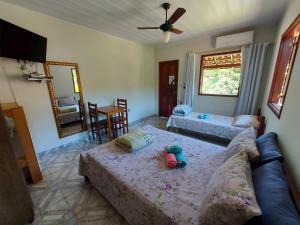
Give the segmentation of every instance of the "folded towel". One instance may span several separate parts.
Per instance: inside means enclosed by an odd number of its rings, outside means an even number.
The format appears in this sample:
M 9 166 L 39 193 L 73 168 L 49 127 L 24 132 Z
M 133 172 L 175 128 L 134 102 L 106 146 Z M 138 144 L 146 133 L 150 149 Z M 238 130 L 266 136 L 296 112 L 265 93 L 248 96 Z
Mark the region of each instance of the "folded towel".
M 165 148 L 166 152 L 175 154 L 177 153 L 181 153 L 182 151 L 182 150 L 181 146 L 175 144 L 173 145 L 169 145 L 165 146 Z
M 172 110 L 173 115 L 180 116 L 185 116 L 192 112 L 192 108 L 188 105 L 184 105 L 182 104 L 180 105 L 176 105 L 178 106 L 174 107 L 173 112 Z
M 121 136 L 116 139 L 115 144 L 121 147 L 125 150 L 129 152 L 132 152 L 140 149 L 152 143 L 154 139 L 154 136 L 151 134 L 144 131 L 140 129 L 137 130 L 132 132 L 131 132 L 125 135 Z
M 199 120 L 200 119 L 204 119 L 205 120 L 209 119 L 209 114 L 205 113 L 202 113 L 198 115 Z
M 178 153 L 174 156 L 176 156 L 177 165 L 176 165 L 178 168 L 182 168 L 186 166 L 186 162 L 183 152 L 179 152 L 181 153 Z
M 166 153 L 168 152 L 164 151 L 164 155 L 166 159 L 166 161 L 168 168 L 170 168 L 171 169 L 176 167 L 177 165 L 176 157 L 175 154 L 171 153 Z

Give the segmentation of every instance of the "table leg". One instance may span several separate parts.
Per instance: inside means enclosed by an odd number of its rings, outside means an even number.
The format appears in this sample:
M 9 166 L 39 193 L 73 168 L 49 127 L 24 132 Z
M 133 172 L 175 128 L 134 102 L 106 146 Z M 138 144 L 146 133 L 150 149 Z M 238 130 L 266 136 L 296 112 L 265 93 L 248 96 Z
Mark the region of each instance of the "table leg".
M 112 137 L 111 122 L 111 115 L 107 115 L 107 122 L 108 128 L 109 138 L 110 142 L 113 138 Z
M 125 134 L 125 129 L 124 116 L 124 111 L 122 111 L 122 122 L 123 134 Z

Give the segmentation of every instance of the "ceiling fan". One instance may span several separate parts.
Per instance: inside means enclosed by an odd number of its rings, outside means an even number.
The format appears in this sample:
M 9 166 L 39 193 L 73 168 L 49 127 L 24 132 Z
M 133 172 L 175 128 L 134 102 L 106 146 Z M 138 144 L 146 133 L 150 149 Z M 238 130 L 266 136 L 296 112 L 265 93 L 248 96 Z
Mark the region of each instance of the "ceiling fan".
M 158 27 L 138 27 L 136 28 L 141 30 L 146 29 L 159 29 L 163 31 L 163 33 L 162 40 L 166 43 L 169 41 L 171 32 L 176 34 L 180 34 L 184 31 L 182 31 L 173 27 L 173 24 L 187 11 L 183 8 L 177 8 L 177 9 L 168 20 L 168 10 L 170 7 L 170 3 L 164 3 L 160 6 L 165 10 L 165 23 L 162 24 Z

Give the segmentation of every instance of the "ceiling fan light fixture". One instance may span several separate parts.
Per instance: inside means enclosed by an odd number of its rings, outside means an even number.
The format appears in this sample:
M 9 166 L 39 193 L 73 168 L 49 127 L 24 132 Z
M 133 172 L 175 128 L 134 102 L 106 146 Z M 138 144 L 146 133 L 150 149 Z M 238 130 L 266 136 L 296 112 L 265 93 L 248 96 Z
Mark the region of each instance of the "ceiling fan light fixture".
M 176 34 L 180 34 L 184 31 L 182 31 L 173 27 L 173 24 L 187 11 L 183 8 L 177 8 L 175 12 L 168 18 L 168 9 L 170 8 L 170 4 L 169 3 L 165 3 L 160 6 L 165 10 L 165 22 L 159 26 L 153 27 L 148 26 L 144 27 L 137 27 L 137 29 L 142 30 L 155 29 L 155 30 L 159 29 L 163 31 L 163 33 L 161 37 L 161 41 L 165 43 L 168 43 L 170 39 L 171 32 Z
M 164 31 L 162 35 L 162 42 L 167 43 L 169 42 L 170 38 L 171 32 L 168 31 Z

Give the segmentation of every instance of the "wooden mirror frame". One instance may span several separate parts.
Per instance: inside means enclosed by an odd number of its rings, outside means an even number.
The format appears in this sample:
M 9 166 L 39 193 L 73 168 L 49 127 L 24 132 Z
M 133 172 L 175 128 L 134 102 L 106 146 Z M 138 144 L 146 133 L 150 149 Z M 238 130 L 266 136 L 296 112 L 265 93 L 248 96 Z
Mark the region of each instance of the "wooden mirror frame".
M 80 101 L 80 107 L 82 110 L 81 114 L 83 118 L 82 124 L 83 123 L 81 132 L 87 130 L 87 126 L 86 119 L 85 110 L 83 100 L 82 88 L 81 83 L 80 77 L 79 68 L 77 63 L 62 62 L 52 61 L 47 61 L 44 63 L 44 67 L 45 73 L 47 77 L 51 77 L 51 76 L 49 68 L 50 65 L 69 66 L 75 67 L 77 75 L 77 79 L 79 87 L 80 92 L 78 93 L 80 98 L 79 103 Z M 47 82 L 48 89 L 51 102 L 52 108 L 54 114 L 56 125 L 60 139 L 74 134 L 76 133 L 66 134 L 68 135 L 63 134 L 60 123 L 59 122 L 57 105 L 55 99 L 55 95 L 53 85 L 51 80 L 49 79 Z

